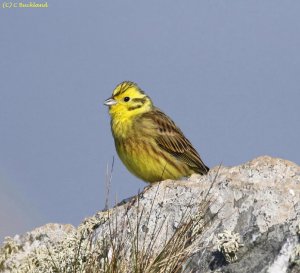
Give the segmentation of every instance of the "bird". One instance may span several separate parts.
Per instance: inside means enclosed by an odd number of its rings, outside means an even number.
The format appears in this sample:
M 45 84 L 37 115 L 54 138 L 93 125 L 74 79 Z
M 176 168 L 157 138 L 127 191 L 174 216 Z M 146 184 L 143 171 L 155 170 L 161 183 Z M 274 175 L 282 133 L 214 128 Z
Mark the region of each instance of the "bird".
M 104 105 L 108 106 L 111 119 L 111 129 L 115 144 L 115 147 L 120 159 L 130 172 L 139 178 L 150 184 L 156 182 L 168 179 L 176 180 L 196 173 L 204 175 L 210 170 L 203 162 L 195 149 L 176 124 L 162 111 L 154 105 L 151 99 L 136 83 L 129 81 L 124 81 L 117 85 L 113 92 L 111 97 L 104 101 Z

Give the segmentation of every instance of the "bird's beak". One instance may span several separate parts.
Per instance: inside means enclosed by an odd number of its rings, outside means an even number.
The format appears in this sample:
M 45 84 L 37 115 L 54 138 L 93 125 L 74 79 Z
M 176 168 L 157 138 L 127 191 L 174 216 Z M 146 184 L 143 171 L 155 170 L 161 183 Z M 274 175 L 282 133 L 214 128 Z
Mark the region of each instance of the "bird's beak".
M 111 106 L 117 104 L 117 101 L 112 98 L 110 98 L 104 101 L 104 105 L 109 106 Z

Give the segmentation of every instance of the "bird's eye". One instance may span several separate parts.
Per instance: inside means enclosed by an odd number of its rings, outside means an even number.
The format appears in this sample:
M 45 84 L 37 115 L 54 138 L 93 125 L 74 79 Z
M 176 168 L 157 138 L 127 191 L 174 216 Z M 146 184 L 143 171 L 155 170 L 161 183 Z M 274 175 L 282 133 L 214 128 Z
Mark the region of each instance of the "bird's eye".
M 129 97 L 125 97 L 124 100 L 126 102 L 127 102 L 131 99 Z

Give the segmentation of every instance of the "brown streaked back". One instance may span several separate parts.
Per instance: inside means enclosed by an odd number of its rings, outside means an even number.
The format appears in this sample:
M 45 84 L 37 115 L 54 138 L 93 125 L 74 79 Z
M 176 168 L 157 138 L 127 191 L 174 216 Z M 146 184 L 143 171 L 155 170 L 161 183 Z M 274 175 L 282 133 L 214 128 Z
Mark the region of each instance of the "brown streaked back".
M 160 110 L 154 106 L 153 110 L 142 114 L 140 119 L 145 119 L 149 121 L 142 124 L 152 124 L 150 126 L 156 127 L 156 134 L 154 137 L 156 142 L 158 146 L 173 156 L 177 159 L 185 163 L 196 173 L 202 174 L 206 174 L 210 169 L 204 164 L 199 155 L 190 142 L 184 135 L 182 132 L 170 118 Z

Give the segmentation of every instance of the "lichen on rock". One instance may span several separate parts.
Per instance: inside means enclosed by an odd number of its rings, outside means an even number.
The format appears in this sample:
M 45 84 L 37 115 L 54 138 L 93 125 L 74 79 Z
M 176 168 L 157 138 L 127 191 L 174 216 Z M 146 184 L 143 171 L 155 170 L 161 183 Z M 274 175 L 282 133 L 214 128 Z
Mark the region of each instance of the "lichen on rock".
M 237 257 L 237 253 L 240 247 L 244 246 L 243 245 L 240 241 L 241 241 L 241 237 L 240 237 L 239 233 L 235 233 L 231 231 L 227 230 L 225 230 L 225 231 L 218 234 L 217 235 L 216 242 L 218 251 L 219 251 L 224 255 L 225 259 L 228 263 L 234 262 L 238 259 Z

